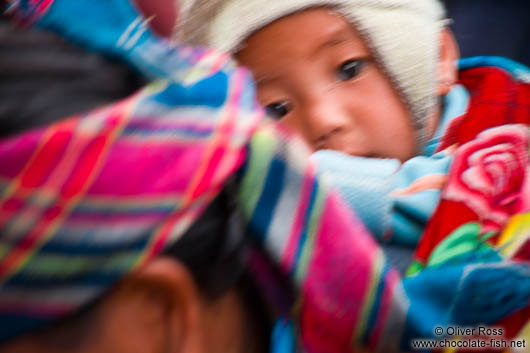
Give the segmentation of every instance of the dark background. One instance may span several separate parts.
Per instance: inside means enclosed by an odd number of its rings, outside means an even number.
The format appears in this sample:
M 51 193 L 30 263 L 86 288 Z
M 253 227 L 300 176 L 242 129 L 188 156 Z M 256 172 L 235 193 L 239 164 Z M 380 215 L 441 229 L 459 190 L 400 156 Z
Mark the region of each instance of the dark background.
M 455 21 L 451 26 L 459 43 L 462 57 L 482 55 L 492 55 L 505 56 L 530 66 L 530 0 L 444 0 L 450 16 Z

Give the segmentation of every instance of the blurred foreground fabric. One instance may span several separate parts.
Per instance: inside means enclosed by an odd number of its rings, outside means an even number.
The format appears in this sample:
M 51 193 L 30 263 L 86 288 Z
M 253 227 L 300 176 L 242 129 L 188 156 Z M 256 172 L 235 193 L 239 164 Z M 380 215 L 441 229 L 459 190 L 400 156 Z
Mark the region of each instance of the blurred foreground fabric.
M 181 47 L 155 37 L 128 1 L 83 0 L 14 1 L 12 9 L 23 22 L 51 30 L 90 50 L 122 60 L 153 82 L 125 100 L 52 125 L 0 140 L 0 326 L 2 339 L 22 334 L 77 310 L 106 291 L 118 279 L 147 262 L 180 237 L 232 175 L 237 174 L 240 182 L 240 205 L 246 217 L 249 231 L 267 256 L 275 262 L 275 270 L 295 288 L 295 297 L 283 311 L 287 331 L 294 333 L 292 351 L 323 352 L 368 351 L 390 352 L 409 351 L 412 338 L 435 337 L 434 327 L 455 324 L 507 325 L 517 335 L 527 319 L 530 278 L 527 254 L 529 229 L 525 212 L 518 216 L 508 213 L 504 220 L 511 228 L 499 227 L 500 236 L 514 248 L 506 254 L 496 248 L 473 247 L 465 254 L 481 261 L 470 261 L 462 257 L 425 264 L 404 281 L 386 261 L 382 251 L 348 207 L 325 181 L 315 177 L 315 165 L 307 161 L 308 151 L 302 142 L 274 123 L 265 120 L 255 101 L 253 85 L 247 71 L 237 68 L 226 55 L 210 50 Z M 494 132 L 514 139 L 519 164 L 513 175 L 525 186 L 528 179 L 528 131 L 515 130 Z M 266 294 L 279 284 L 260 281 Z M 455 156 L 466 156 L 469 147 L 463 144 Z M 518 192 L 525 206 L 528 194 Z M 258 270 L 255 278 L 266 278 Z

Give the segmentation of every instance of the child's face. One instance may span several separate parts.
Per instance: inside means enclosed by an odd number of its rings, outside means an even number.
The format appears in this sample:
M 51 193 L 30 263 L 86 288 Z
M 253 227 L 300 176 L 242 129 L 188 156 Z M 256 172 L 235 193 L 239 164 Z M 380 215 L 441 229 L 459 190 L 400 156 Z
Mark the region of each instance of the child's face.
M 354 28 L 345 19 L 327 9 L 320 8 L 308 10 L 288 16 L 269 25 L 254 34 L 246 41 L 245 46 L 237 55 L 238 60 L 253 72 L 258 86 L 258 96 L 260 103 L 266 107 L 269 114 L 300 132 L 310 145 L 317 149 L 331 149 L 358 156 L 386 158 L 397 158 L 403 161 L 412 157 L 416 152 L 416 138 L 410 114 L 387 78 L 373 60 L 369 50 Z

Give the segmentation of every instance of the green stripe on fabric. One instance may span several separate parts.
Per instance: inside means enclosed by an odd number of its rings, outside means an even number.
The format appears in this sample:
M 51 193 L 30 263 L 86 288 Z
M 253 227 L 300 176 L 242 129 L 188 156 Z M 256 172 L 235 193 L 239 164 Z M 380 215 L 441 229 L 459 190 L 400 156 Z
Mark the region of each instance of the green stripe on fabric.
M 405 277 L 409 277 L 414 275 L 418 273 L 423 270 L 425 266 L 420 262 L 416 260 L 416 261 L 413 262 L 407 270 L 405 276 Z
M 321 185 L 319 184 L 316 198 L 307 224 L 307 235 L 300 258 L 295 275 L 296 284 L 297 283 L 301 284 L 306 275 L 311 256 L 313 253 L 313 249 L 316 236 L 319 229 L 320 222 L 326 199 L 327 193 L 323 190 Z
M 369 285 L 369 290 L 365 294 L 365 298 L 362 307 L 362 311 L 359 318 L 355 334 L 354 333 L 352 345 L 356 346 L 355 345 L 356 342 L 362 343 L 361 341 L 367 327 L 367 324 L 373 307 L 377 289 L 380 282 L 382 272 L 385 264 L 383 255 L 379 249 L 374 253 L 375 261 L 372 267 L 373 269 L 372 274 Z
M 101 273 L 112 272 L 124 273 L 130 270 L 139 256 L 139 252 L 128 252 L 110 257 L 106 256 L 90 257 L 78 257 L 46 255 L 35 256 L 28 262 L 23 271 L 31 273 L 31 276 L 44 277 L 53 277 L 59 280 L 62 278 L 67 278 L 72 275 L 94 271 L 96 270 Z
M 243 210 L 249 218 L 253 214 L 264 187 L 268 170 L 276 150 L 277 140 L 270 134 L 265 131 L 260 131 L 253 136 L 250 143 L 250 156 L 241 185 L 240 199 Z

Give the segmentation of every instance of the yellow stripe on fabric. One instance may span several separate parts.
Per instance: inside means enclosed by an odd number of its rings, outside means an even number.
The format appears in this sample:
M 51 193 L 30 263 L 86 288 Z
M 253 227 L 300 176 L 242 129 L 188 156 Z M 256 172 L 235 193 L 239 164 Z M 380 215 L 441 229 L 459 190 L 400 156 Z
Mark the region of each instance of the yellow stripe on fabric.
M 385 262 L 384 257 L 380 249 L 378 247 L 374 253 L 375 259 L 372 268 L 372 275 L 370 279 L 369 288 L 366 292 L 362 308 L 353 338 L 352 344 L 360 341 L 365 333 L 370 315 L 373 309 L 374 302 L 379 285 L 382 285 L 381 276 L 384 269 Z
M 276 150 L 277 140 L 270 132 L 265 129 L 256 133 L 252 138 L 250 142 L 250 149 L 246 167 L 245 174 L 241 183 L 240 194 L 240 199 L 242 202 L 243 210 L 249 219 L 254 212 L 256 206 L 262 194 L 270 164 Z
M 530 213 L 523 214 L 519 214 L 512 217 L 499 238 L 497 246 L 500 250 L 501 254 L 507 257 L 514 255 L 519 249 L 530 237 Z
M 224 131 L 223 127 L 231 122 L 235 124 L 239 113 L 238 109 L 232 106 L 237 106 L 237 102 L 233 102 L 235 94 L 234 90 L 238 85 L 233 83 L 240 79 L 238 75 L 232 75 L 231 79 L 228 83 L 229 90 L 223 106 L 218 112 L 220 118 L 216 120 L 216 125 L 209 139 L 205 141 L 205 151 L 202 155 L 200 163 L 191 177 L 183 196 L 182 201 L 182 208 L 194 207 L 193 203 L 196 202 L 196 206 L 201 204 L 200 198 L 194 200 L 193 198 L 196 191 L 203 181 L 205 175 L 208 171 L 212 158 L 221 145 L 227 149 L 218 164 L 216 172 L 211 178 L 210 182 L 215 182 L 215 177 L 223 161 L 227 158 L 226 153 L 232 153 L 232 146 L 228 143 L 221 144 L 225 140 L 230 142 L 230 138 Z M 135 267 L 140 266 L 150 259 L 154 251 L 156 245 L 167 236 L 175 235 L 175 223 L 184 215 L 172 214 L 168 220 L 159 226 L 153 234 L 148 244 L 137 260 Z M 205 193 L 204 197 L 210 196 L 213 192 L 217 192 L 221 190 L 209 190 Z
M 318 188 L 314 203 L 310 215 L 308 222 L 306 237 L 298 264 L 296 265 L 297 269 L 295 275 L 295 279 L 297 283 L 301 283 L 306 276 L 308 267 L 314 248 L 314 243 L 320 227 L 319 228 L 326 199 L 327 193 L 320 184 Z
M 32 249 L 24 255 L 18 265 L 14 266 L 4 277 L 1 283 L 3 283 L 20 271 L 23 267 L 44 244 L 48 241 L 61 225 L 70 212 L 86 192 L 104 164 L 105 156 L 107 156 L 109 151 L 115 140 L 122 132 L 132 112 L 141 100 L 145 92 L 143 92 L 129 102 L 129 106 L 123 109 L 123 113 L 119 122 L 110 134 L 102 150 L 98 159 L 95 163 L 90 175 L 87 177 L 86 182 L 78 193 L 67 201 L 60 215 L 48 227 Z
M 126 272 L 134 264 L 135 260 L 134 252 L 130 251 L 109 255 L 73 257 L 68 255 L 53 255 L 47 254 L 41 256 L 37 255 L 27 262 L 27 270 L 30 271 L 32 276 L 45 277 L 49 277 L 53 275 L 55 279 L 60 280 L 75 274 L 97 271 L 101 273 L 121 273 Z
M 211 70 L 216 68 L 218 70 L 223 66 L 225 66 L 228 62 L 228 54 L 214 50 L 209 50 L 208 52 L 204 53 L 200 59 L 190 68 L 185 73 L 184 77 L 174 77 L 173 79 L 177 82 L 181 82 L 185 86 L 190 86 L 212 75 L 215 71 Z
M 183 198 L 183 205 L 189 205 L 192 201 L 197 188 L 203 181 L 205 175 L 208 171 L 212 158 L 220 146 L 226 147 L 225 155 L 223 155 L 218 163 L 218 168 L 222 164 L 221 160 L 226 160 L 226 153 L 232 153 L 230 144 L 225 142 L 224 144 L 222 143 L 226 138 L 226 141 L 230 141 L 230 136 L 227 135 L 223 128 L 224 127 L 231 122 L 236 123 L 238 113 L 237 108 L 232 107 L 233 102 L 234 98 L 234 94 L 233 90 L 237 85 L 233 83 L 239 79 L 238 75 L 234 75 L 228 83 L 229 90 L 225 99 L 223 107 L 219 111 L 220 118 L 216 120 L 216 125 L 209 139 L 205 141 L 206 150 L 202 157 L 202 161 L 191 178 L 190 182 Z M 215 180 L 213 174 L 211 181 Z
M 0 259 L 2 259 L 9 253 L 10 249 L 10 247 L 6 246 L 4 242 L 0 242 Z

